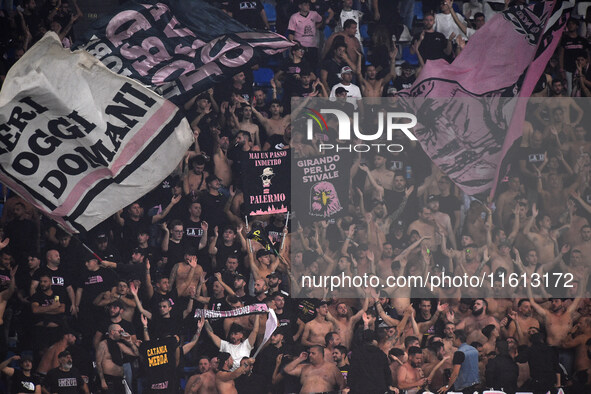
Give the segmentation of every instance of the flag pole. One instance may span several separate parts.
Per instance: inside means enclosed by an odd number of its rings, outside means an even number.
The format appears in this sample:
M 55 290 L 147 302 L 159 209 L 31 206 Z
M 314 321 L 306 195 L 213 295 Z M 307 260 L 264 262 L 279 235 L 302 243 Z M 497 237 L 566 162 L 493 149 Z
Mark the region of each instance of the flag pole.
M 281 247 L 280 245 L 280 250 L 283 250 L 284 246 L 285 236 L 286 238 L 286 234 L 287 233 L 283 232 L 282 236 Z M 285 226 L 286 230 L 288 225 L 290 213 L 288 210 L 284 228 Z
M 252 254 L 253 251 L 252 244 L 251 245 L 251 240 L 252 239 L 248 238 L 248 242 L 249 250 Z M 248 215 L 245 215 L 245 223 L 248 230 L 249 226 Z

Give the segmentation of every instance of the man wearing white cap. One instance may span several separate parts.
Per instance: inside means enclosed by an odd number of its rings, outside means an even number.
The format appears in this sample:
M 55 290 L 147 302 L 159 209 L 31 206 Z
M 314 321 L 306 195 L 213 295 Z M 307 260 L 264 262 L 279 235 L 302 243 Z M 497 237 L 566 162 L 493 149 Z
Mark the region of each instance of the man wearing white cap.
M 332 99 L 337 98 L 336 93 L 339 88 L 341 92 L 343 88 L 347 93 L 347 102 L 348 102 L 354 105 L 355 109 L 357 109 L 357 100 L 362 98 L 361 91 L 359 87 L 351 82 L 353 77 L 353 72 L 350 66 L 343 66 L 341 71 L 338 75 L 341 80 L 341 82 L 333 86 L 330 93 L 329 97 Z

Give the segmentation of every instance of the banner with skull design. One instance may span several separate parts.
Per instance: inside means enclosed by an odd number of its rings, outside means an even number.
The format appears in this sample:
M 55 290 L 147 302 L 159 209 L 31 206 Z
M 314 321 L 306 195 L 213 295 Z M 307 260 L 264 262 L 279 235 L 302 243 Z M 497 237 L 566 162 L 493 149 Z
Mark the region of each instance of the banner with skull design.
M 294 218 L 303 225 L 322 220 L 330 220 L 345 215 L 349 197 L 349 177 L 351 165 L 351 154 L 338 154 L 295 159 L 292 166 L 292 175 L 293 189 L 292 200 L 294 212 Z
M 290 183 L 290 153 L 287 149 L 278 151 L 269 151 L 263 152 L 259 151 L 249 152 L 245 152 L 245 158 L 241 161 L 242 165 L 244 202 L 246 207 L 246 211 L 251 216 L 285 213 L 289 211 Z

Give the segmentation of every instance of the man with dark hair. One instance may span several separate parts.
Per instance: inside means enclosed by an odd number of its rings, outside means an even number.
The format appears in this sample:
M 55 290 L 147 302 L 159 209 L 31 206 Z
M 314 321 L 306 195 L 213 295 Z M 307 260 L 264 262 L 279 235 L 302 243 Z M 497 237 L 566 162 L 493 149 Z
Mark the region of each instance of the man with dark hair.
M 10 377 L 13 388 L 13 393 L 33 393 L 37 394 L 41 393 L 40 379 L 32 374 L 33 362 L 33 358 L 28 355 L 18 356 L 20 355 L 14 355 L 0 363 L 0 371 Z M 9 367 L 10 363 L 19 360 L 20 360 L 20 369 Z
M 325 57 L 325 59 L 322 64 L 320 74 L 320 79 L 324 86 L 326 91 L 330 91 L 333 86 L 340 82 L 338 75 L 344 66 L 349 65 L 354 71 L 356 69 L 347 54 L 347 45 L 343 42 L 335 42 L 331 49 L 332 53 L 328 53 Z
M 495 346 L 496 356 L 492 359 L 488 360 L 485 373 L 486 381 L 486 387 L 501 390 L 507 393 L 514 393 L 517 388 L 517 381 L 519 373 L 519 369 L 516 363 L 509 354 L 509 347 L 507 341 L 498 339 Z
M 418 48 L 419 54 L 425 61 L 430 60 L 434 60 L 444 58 L 452 54 L 452 41 L 447 39 L 442 33 L 435 31 L 435 14 L 429 13 L 423 16 L 423 30 L 419 36 L 414 38 L 414 44 L 413 48 Z
M 210 394 L 217 393 L 216 386 L 216 376 L 213 370 L 211 361 L 208 356 L 201 356 L 198 360 L 197 365 L 198 369 L 198 373 L 190 377 L 186 385 L 185 394 Z
M 460 391 L 466 394 L 472 394 L 480 381 L 479 375 L 478 350 L 466 343 L 467 335 L 465 331 L 461 330 L 456 330 L 454 344 L 459 349 L 453 354 L 452 365 L 452 373 L 448 384 L 440 389 L 438 393 L 446 393 L 453 385 L 453 391 Z
M 352 394 L 359 394 L 382 393 L 387 392 L 391 381 L 391 373 L 386 355 L 377 346 L 374 331 L 366 329 L 362 332 L 363 344 L 354 350 L 351 355 L 350 360 L 351 365 L 347 376 L 348 384 Z
M 325 361 L 324 354 L 324 347 L 317 345 L 312 345 L 308 352 L 302 352 L 299 357 L 285 366 L 284 371 L 286 374 L 299 377 L 302 387 L 300 392 L 305 393 L 328 392 L 332 392 L 336 389 L 341 390 L 345 388 L 343 377 L 341 373 L 334 363 Z M 309 359 L 309 363 L 302 363 Z
M 218 356 L 219 364 L 219 370 L 216 374 L 216 386 L 218 393 L 224 393 L 233 394 L 237 393 L 234 380 L 243 375 L 249 372 L 251 367 L 254 362 L 254 359 L 248 359 L 240 366 L 232 370 L 232 368 L 236 363 L 240 364 L 240 361 L 234 360 L 230 353 L 226 352 L 220 352 Z
M 398 369 L 398 373 L 397 377 L 398 381 L 398 388 L 405 390 L 420 387 L 426 387 L 429 383 L 429 379 L 423 376 L 423 372 L 421 368 L 423 363 L 422 358 L 422 352 L 420 348 L 416 346 L 411 346 L 408 350 L 408 361 Z
M 59 328 L 64 324 L 65 310 L 65 293 L 54 291 L 51 285 L 51 278 L 47 273 L 40 276 L 39 287 L 37 291 L 31 298 L 31 309 L 33 314 L 35 342 L 36 343 L 35 350 L 42 351 L 49 347 L 59 339 Z
M 541 333 L 531 334 L 531 346 L 524 351 L 519 353 L 517 360 L 519 362 L 527 362 L 529 365 L 531 380 L 531 384 L 530 389 L 536 394 L 541 393 L 545 393 L 552 388 L 561 386 L 561 369 L 559 363 L 559 358 L 557 349 L 546 344 Z
M 285 344 L 287 335 L 287 331 L 285 327 L 278 327 L 271 336 L 269 340 L 269 345 L 264 348 L 257 357 L 257 363 L 256 361 L 254 372 L 264 378 L 265 385 L 266 389 L 270 389 L 273 373 L 276 364 L 277 356 L 285 354 Z

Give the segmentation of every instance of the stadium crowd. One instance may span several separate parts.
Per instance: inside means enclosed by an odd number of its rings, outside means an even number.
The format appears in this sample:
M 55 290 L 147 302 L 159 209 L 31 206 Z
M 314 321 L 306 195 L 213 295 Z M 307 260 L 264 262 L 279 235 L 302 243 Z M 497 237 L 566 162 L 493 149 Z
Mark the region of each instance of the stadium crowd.
M 472 392 L 487 389 L 541 393 L 561 388 L 570 393 L 591 393 L 591 305 L 588 282 L 591 246 L 591 142 L 585 126 L 585 103 L 572 98 L 590 94 L 588 18 L 569 20 L 560 46 L 537 86 L 521 140 L 510 155 L 511 166 L 494 200 L 485 203 L 465 195 L 433 164 L 417 143 L 406 143 L 404 152 L 356 155 L 351 170 L 351 198 L 346 217 L 302 227 L 284 215 L 245 217 L 240 164 L 241 152 L 291 149 L 295 158 L 318 155 L 317 140 L 307 141 L 291 130 L 290 101 L 292 97 L 335 97 L 355 105 L 360 98 L 387 97 L 411 86 L 426 61 L 455 58 L 486 19 L 507 7 L 524 3 L 422 1 L 422 9 L 409 0 L 278 1 L 275 5 L 253 0 L 215 4 L 251 28 L 272 29 L 297 42 L 284 56 L 274 57 L 260 69 L 236 74 L 231 80 L 195 97 L 184 106 L 196 140 L 176 171 L 151 192 L 84 235 L 70 236 L 31 205 L 4 188 L 0 250 L 0 392 L 22 393 L 129 392 L 242 393 L 371 393 Z M 67 48 L 74 40 L 72 26 L 83 14 L 74 0 L 4 1 L 0 17 L 0 82 L 8 70 L 46 31 L 54 30 Z M 564 274 L 557 285 L 495 288 L 484 294 L 468 287 L 414 288 L 353 288 L 334 290 L 301 287 L 299 275 L 344 275 L 380 277 L 442 273 L 495 276 Z M 254 354 L 264 338 L 268 313 L 254 313 L 204 319 L 194 317 L 195 310 L 228 311 L 263 303 L 277 315 L 278 326 L 261 352 Z M 275 255 L 247 236 L 255 223 L 263 226 L 280 253 Z

